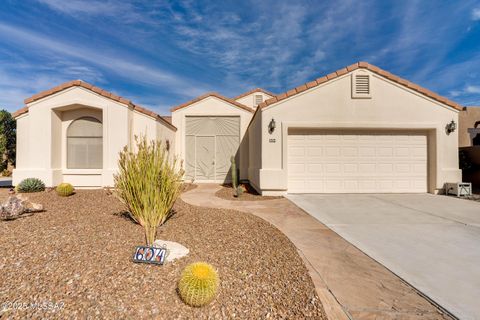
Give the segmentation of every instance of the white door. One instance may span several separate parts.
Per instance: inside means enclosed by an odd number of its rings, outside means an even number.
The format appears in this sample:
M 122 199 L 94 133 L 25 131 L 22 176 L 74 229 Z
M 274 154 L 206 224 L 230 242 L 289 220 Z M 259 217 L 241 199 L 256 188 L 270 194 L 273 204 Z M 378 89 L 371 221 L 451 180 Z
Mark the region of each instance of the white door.
M 300 130 L 291 132 L 288 137 L 288 193 L 427 193 L 427 134 L 418 133 L 352 132 L 352 133 L 308 131 Z

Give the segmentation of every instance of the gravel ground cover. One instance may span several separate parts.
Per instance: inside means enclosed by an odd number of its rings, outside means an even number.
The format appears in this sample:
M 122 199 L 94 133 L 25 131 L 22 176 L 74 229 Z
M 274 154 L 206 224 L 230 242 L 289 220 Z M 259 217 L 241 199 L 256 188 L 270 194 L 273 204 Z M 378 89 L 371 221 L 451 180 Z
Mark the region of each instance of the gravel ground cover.
M 222 185 L 221 189 L 215 193 L 215 196 L 226 200 L 245 201 L 253 201 L 270 200 L 283 198 L 280 196 L 262 196 L 257 193 L 251 186 L 245 185 L 247 191 L 242 193 L 239 197 L 233 197 L 233 189 L 231 185 Z
M 143 230 L 122 213 L 123 207 L 114 196 L 103 190 L 78 190 L 75 195 L 65 198 L 57 196 L 54 191 L 27 195 L 31 201 L 42 203 L 47 210 L 15 221 L 0 221 L 0 246 L 2 254 L 0 258 L 0 311 L 0 319 L 68 318 L 141 319 L 145 318 L 166 319 L 325 319 L 324 312 L 306 268 L 291 242 L 278 230 L 263 220 L 252 215 L 231 210 L 208 209 L 189 205 L 179 200 L 174 207 L 176 213 L 159 231 L 157 238 L 179 242 L 190 249 L 190 254 L 185 258 L 163 266 L 131 263 L 134 246 L 144 244 Z M 185 305 L 176 294 L 176 285 L 182 270 L 188 263 L 205 260 L 217 268 L 221 280 L 219 294 L 211 304 L 203 308 L 193 308 Z M 0 193 L 2 202 L 7 196 L 8 190 L 2 189 Z

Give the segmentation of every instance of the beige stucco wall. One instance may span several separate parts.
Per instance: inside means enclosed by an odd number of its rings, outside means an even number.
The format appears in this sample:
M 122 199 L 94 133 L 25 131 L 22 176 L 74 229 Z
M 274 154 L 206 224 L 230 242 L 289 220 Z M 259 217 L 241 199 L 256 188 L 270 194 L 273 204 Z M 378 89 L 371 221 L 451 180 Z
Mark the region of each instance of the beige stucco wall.
M 161 130 L 158 126 L 165 126 L 149 116 L 136 112 L 130 107 L 99 95 L 81 87 L 73 87 L 29 104 L 29 112 L 17 118 L 17 165 L 13 172 L 13 184 L 15 185 L 25 178 L 34 177 L 40 178 L 49 187 L 57 185 L 62 182 L 68 182 L 77 187 L 89 187 L 114 186 L 113 174 L 117 171 L 118 155 L 125 145 L 131 146 L 133 136 L 146 134 L 150 139 L 172 139 L 174 133 L 170 127 Z M 103 169 L 66 169 L 66 134 L 68 126 L 76 119 L 87 116 L 95 117 L 103 123 Z
M 256 95 L 260 95 L 263 97 L 263 101 L 268 100 L 266 99 L 272 98 L 272 96 L 264 93 L 262 92 L 255 92 L 253 93 L 238 99 L 236 101 L 242 104 L 252 108 L 256 109 L 257 106 L 255 104 L 255 97 Z
M 240 159 L 239 163 L 240 179 L 248 179 L 248 138 L 245 134 L 253 113 L 235 106 L 225 101 L 212 96 L 211 96 L 204 99 L 179 110 L 172 112 L 172 124 L 178 129 L 175 136 L 175 153 L 181 160 L 185 160 L 185 116 L 240 116 Z
M 372 97 L 368 99 L 351 99 L 351 77 L 350 73 L 298 94 L 261 110 L 261 159 L 251 159 L 250 166 L 251 172 L 260 167 L 257 179 L 254 174 L 250 174 L 251 179 L 258 180 L 257 186 L 263 194 L 285 193 L 287 189 L 287 142 L 288 128 L 337 128 L 399 129 L 403 130 L 414 129 L 424 130 L 428 133 L 429 179 L 429 192 L 435 192 L 443 188 L 443 183 L 461 181 L 461 172 L 458 168 L 458 130 L 448 136 L 445 132 L 445 125 L 452 120 L 458 122 L 458 111 L 423 96 L 400 85 L 368 71 L 371 76 L 371 87 Z M 276 129 L 272 134 L 268 133 L 268 124 L 273 117 L 276 122 Z
M 480 107 L 478 106 L 473 107 L 468 107 L 464 110 L 459 113 L 459 124 L 458 128 L 459 136 L 459 147 L 467 147 L 472 146 L 472 139 L 471 135 L 468 131 L 468 129 L 475 128 L 475 123 L 480 120 Z M 480 130 L 480 125 L 479 128 Z

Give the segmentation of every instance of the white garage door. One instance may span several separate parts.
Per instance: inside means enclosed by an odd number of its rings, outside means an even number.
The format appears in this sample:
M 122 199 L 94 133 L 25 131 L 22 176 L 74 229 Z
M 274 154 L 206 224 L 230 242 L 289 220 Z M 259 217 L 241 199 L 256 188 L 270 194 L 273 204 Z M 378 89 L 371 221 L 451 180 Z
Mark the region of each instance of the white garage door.
M 427 193 L 427 138 L 425 134 L 419 133 L 405 133 L 359 132 L 344 133 L 338 132 L 297 130 L 288 135 L 288 192 L 293 193 Z

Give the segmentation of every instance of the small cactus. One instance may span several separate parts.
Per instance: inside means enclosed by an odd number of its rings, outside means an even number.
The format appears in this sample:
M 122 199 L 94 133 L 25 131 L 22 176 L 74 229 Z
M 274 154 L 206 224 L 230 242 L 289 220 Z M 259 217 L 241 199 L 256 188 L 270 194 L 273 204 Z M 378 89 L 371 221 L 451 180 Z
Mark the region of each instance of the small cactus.
M 231 156 L 231 167 L 232 185 L 234 198 L 240 196 L 243 190 L 239 190 L 238 180 L 237 173 L 237 168 L 234 156 Z
M 15 188 L 17 192 L 21 193 L 25 193 L 40 192 L 45 190 L 45 184 L 40 179 L 36 178 L 27 178 L 23 180 L 22 180 Z
M 73 186 L 69 183 L 61 183 L 61 184 L 57 186 L 56 191 L 59 196 L 67 197 L 73 194 L 74 190 Z
M 187 266 L 182 273 L 178 286 L 180 296 L 184 302 L 192 306 L 198 307 L 203 306 L 211 302 L 214 298 L 218 290 L 219 280 L 217 272 L 210 264 L 203 262 L 197 262 Z
M 234 156 L 231 156 L 231 167 L 232 185 L 233 189 L 236 189 L 238 185 L 237 172 L 236 164 Z

